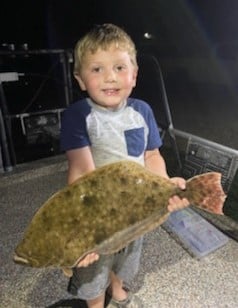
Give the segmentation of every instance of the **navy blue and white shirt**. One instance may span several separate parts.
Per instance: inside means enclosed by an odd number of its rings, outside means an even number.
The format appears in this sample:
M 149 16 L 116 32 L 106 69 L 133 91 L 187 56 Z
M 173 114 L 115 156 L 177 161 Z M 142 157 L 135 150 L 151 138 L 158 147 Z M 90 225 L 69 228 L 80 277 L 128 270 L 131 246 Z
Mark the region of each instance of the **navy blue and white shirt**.
M 64 151 L 90 146 L 96 167 L 99 167 L 106 164 L 122 160 L 132 160 L 144 165 L 144 152 L 148 150 L 153 150 L 160 147 L 162 144 L 157 124 L 150 106 L 144 101 L 132 98 L 128 98 L 126 102 L 116 110 L 113 110 L 99 106 L 93 102 L 89 98 L 85 98 L 71 105 L 65 110 L 62 118 L 61 135 L 61 149 Z

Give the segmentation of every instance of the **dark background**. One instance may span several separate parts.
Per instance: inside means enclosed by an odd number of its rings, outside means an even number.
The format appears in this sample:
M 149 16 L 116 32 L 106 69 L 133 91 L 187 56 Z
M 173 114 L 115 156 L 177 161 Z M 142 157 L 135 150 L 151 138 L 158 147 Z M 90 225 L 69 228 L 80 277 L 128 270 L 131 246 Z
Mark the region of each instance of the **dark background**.
M 73 0 L 62 1 L 52 0 L 32 1 L 1 1 L 0 22 L 2 50 L 9 50 L 9 44 L 14 44 L 15 50 L 22 50 L 22 44 L 27 43 L 30 50 L 51 49 L 72 49 L 77 41 L 92 25 L 97 23 L 112 22 L 124 28 L 133 37 L 139 52 L 148 52 L 156 55 L 160 63 L 164 77 L 175 128 L 179 129 L 233 148 L 238 149 L 237 101 L 238 93 L 237 79 L 238 75 L 238 64 L 237 60 L 238 48 L 237 30 L 238 26 L 238 2 L 234 0 L 225 1 L 221 0 L 149 0 L 139 0 L 103 1 L 89 0 L 85 1 Z M 8 107 L 11 114 L 19 114 L 25 112 L 32 112 L 65 107 L 62 76 L 61 63 L 57 57 L 50 55 L 24 58 L 9 58 L 2 56 L 0 60 L 0 71 L 17 71 L 26 74 L 17 82 L 4 84 Z M 20 151 L 23 139 L 17 137 L 18 132 L 14 130 L 15 142 L 19 162 L 31 159 L 27 154 Z M 146 39 L 143 33 L 149 33 L 152 38 Z M 75 100 L 77 97 L 77 89 L 75 88 Z M 37 148 L 37 155 L 41 156 Z
M 236 0 L 230 0 L 226 2 L 222 0 L 179 0 L 175 1 L 169 0 L 152 0 L 148 1 L 142 0 L 101 1 L 93 0 L 84 1 L 76 0 L 48 0 L 36 1 L 24 0 L 20 2 L 2 0 L 1 5 L 1 37 L 2 43 L 6 42 L 19 44 L 28 42 L 32 48 L 43 48 L 51 46 L 55 48 L 72 48 L 79 37 L 94 23 L 113 22 L 126 29 L 137 43 L 141 42 L 144 32 L 150 32 L 156 36 L 157 43 L 170 50 L 169 55 L 178 55 L 182 56 L 194 54 L 201 55 L 207 52 L 207 49 L 221 43 L 230 43 L 237 42 L 237 15 L 238 5 Z

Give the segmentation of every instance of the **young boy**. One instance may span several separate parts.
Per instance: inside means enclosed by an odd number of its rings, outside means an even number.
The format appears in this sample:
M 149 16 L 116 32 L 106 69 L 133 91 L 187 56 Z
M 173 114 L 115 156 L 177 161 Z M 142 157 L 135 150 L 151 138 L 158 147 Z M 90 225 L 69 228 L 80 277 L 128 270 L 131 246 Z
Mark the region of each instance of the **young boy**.
M 68 183 L 71 183 L 87 172 L 93 171 L 97 167 L 120 160 L 134 160 L 158 175 L 168 178 L 165 163 L 158 149 L 162 144 L 157 125 L 151 109 L 147 103 L 137 99 L 129 98 L 133 88 L 136 84 L 137 72 L 138 71 L 135 45 L 129 36 L 120 28 L 111 24 L 104 24 L 95 27 L 78 42 L 75 48 L 75 54 L 74 75 L 81 89 L 87 91 L 88 97 L 77 102 L 68 107 L 64 114 L 62 122 L 61 145 L 66 154 L 68 161 Z M 106 256 L 100 256 L 95 253 L 87 255 L 74 269 L 69 292 L 76 294 L 80 298 L 86 300 L 88 307 L 95 308 L 103 308 L 105 303 L 105 291 L 109 289 L 112 297 L 108 307 L 142 307 L 141 300 L 134 296 L 126 289 L 124 284 L 132 279 L 138 270 L 142 244 L 142 238 L 133 242 L 127 247 L 114 255 Z M 174 196 L 169 201 L 168 210 L 172 211 L 188 206 L 188 200 Z M 181 189 L 185 189 L 185 180 L 181 178 L 171 178 Z

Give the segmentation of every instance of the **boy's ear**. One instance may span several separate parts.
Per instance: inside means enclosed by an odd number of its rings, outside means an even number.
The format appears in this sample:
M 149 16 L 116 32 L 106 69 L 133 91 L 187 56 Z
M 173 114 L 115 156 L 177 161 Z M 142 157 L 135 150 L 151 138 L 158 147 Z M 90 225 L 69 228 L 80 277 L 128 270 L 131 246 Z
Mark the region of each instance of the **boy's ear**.
M 86 87 L 83 81 L 80 76 L 81 75 L 75 74 L 74 75 L 74 76 L 78 83 L 82 91 L 86 91 Z

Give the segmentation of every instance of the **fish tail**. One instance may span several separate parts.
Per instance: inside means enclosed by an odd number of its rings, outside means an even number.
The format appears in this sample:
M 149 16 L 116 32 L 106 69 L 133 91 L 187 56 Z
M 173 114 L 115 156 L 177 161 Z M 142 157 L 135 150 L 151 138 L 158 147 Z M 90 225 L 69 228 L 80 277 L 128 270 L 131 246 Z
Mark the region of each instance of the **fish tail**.
M 226 195 L 221 184 L 221 173 L 215 172 L 210 172 L 198 175 L 197 175 L 189 179 L 186 186 L 185 197 L 189 200 L 191 204 L 196 206 L 206 211 L 216 214 L 223 215 L 223 207 L 225 199 L 226 199 Z

